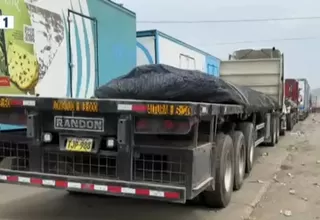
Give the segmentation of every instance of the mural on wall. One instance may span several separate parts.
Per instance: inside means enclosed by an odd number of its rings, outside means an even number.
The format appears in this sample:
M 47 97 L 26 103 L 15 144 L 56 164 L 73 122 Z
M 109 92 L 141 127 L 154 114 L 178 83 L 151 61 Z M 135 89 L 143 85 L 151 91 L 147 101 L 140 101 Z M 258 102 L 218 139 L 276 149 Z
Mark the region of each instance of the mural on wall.
M 0 94 L 19 94 L 23 95 L 38 94 L 43 97 L 67 97 L 88 98 L 92 96 L 97 86 L 131 70 L 136 64 L 136 52 L 135 48 L 136 38 L 136 22 L 134 13 L 129 12 L 125 9 L 110 1 L 92 0 L 62 0 L 58 2 L 50 0 L 6 0 L 0 2 L 0 14 L 14 16 L 14 29 L 0 31 Z M 112 20 L 116 16 L 120 26 Z
M 9 94 L 35 94 L 35 88 L 37 84 L 44 76 L 56 52 L 62 41 L 64 36 L 61 16 L 55 13 L 37 7 L 23 1 L 16 1 L 13 3 L 9 1 L 2 1 L 0 4 L 1 14 L 12 15 L 15 17 L 15 22 L 14 29 L 2 30 L 0 32 L 0 93 Z
M 40 66 L 39 71 L 39 78 L 42 79 L 55 56 L 64 38 L 64 29 L 62 17 L 58 14 L 49 11 L 30 4 L 27 5 L 31 19 L 32 28 L 32 32 L 38 32 L 34 35 L 34 39 L 37 43 L 34 49 L 38 57 L 38 61 Z

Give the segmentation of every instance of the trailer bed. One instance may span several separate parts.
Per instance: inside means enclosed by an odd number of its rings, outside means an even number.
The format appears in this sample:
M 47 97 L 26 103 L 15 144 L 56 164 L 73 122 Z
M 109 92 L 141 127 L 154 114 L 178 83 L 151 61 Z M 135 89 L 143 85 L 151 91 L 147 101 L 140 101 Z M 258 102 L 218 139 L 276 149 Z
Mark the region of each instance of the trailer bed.
M 67 98 L 53 98 L 31 97 L 7 95 L 0 95 L 0 111 L 5 111 L 11 109 L 17 110 L 21 109 L 43 111 L 59 111 L 66 112 L 109 113 L 134 112 L 140 114 L 176 116 L 185 116 L 206 115 L 229 114 L 240 114 L 244 111 L 243 106 L 238 105 L 218 104 L 212 103 L 190 102 L 168 101 L 139 100 L 127 99 L 89 99 Z

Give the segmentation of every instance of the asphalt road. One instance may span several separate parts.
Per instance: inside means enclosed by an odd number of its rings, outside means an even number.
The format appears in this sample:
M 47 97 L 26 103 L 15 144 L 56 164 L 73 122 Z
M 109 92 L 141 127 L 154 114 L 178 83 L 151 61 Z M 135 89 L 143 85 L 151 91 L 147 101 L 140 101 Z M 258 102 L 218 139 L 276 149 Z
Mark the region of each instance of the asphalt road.
M 214 210 L 206 208 L 202 206 L 191 204 L 184 205 L 150 201 L 91 195 L 71 195 L 64 191 L 29 187 L 5 184 L 0 184 L 0 220 L 16 219 L 19 220 L 68 220 L 75 219 L 80 220 L 84 219 L 133 220 L 165 220 L 204 220 L 208 219 L 213 220 L 236 220 L 251 212 L 253 206 L 258 202 L 260 197 L 266 189 L 269 184 L 265 184 L 270 180 L 280 165 L 287 155 L 286 147 L 294 140 L 289 135 L 283 138 L 277 148 L 257 148 L 256 155 L 264 155 L 258 159 L 250 177 L 246 181 L 242 189 L 233 195 L 232 202 L 226 209 L 220 210 Z

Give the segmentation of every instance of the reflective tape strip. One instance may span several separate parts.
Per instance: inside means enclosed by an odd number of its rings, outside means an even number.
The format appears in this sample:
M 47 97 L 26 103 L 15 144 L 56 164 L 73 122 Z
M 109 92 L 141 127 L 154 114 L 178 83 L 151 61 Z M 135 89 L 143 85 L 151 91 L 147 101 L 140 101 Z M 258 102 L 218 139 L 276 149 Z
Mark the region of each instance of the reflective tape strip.
M 160 197 L 164 197 L 164 193 L 165 192 L 161 191 L 150 190 L 149 192 L 149 196 Z
M 35 106 L 36 104 L 35 100 L 23 100 L 23 106 Z
M 82 187 L 81 188 L 81 183 L 72 182 L 68 182 L 67 184 L 67 188 L 81 189 Z
M 133 188 L 122 187 L 121 189 L 121 193 L 130 194 L 136 194 L 136 190 Z
M 18 182 L 25 183 L 30 183 L 31 181 L 31 179 L 27 177 L 18 177 Z
M 51 180 L 38 178 L 34 178 L 18 176 L 12 176 L 0 175 L 0 181 L 14 182 L 19 183 L 34 185 L 41 185 L 49 187 L 53 187 L 65 189 L 76 189 L 88 191 L 93 191 L 106 192 L 116 194 L 136 195 L 141 196 L 146 196 L 163 198 L 172 199 L 180 199 L 181 195 L 177 192 L 170 192 L 158 190 L 152 190 L 143 188 L 139 188 L 125 187 L 113 185 L 103 185 L 87 183 L 73 182 L 58 180 Z
M 120 111 L 132 111 L 132 104 L 118 104 L 117 106 L 117 110 Z
M 108 187 L 104 185 L 94 185 L 94 189 L 92 190 L 101 191 L 108 191 Z
M 55 181 L 53 180 L 44 180 L 46 179 L 42 180 L 42 185 L 47 186 L 55 186 Z

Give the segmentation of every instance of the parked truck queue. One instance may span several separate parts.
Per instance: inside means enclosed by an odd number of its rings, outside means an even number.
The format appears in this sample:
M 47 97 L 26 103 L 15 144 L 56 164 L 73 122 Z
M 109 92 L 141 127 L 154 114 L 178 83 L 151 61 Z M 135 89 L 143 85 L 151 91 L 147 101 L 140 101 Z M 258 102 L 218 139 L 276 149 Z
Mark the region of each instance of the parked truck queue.
M 136 13 L 110 1 L 92 0 L 71 0 L 58 4 L 45 0 L 37 2 L 19 1 L 21 13 L 4 3 L 0 3 L 2 14 L 15 16 L 15 29 L 2 31 L 1 39 L 2 61 L 1 82 L 6 82 L 6 86 L 0 86 L 0 182 L 65 190 L 69 192 L 92 192 L 108 195 L 182 203 L 200 197 L 207 206 L 223 208 L 229 204 L 234 190 L 240 190 L 244 180 L 254 165 L 254 149 L 260 145 L 276 146 L 280 138 L 297 123 L 307 117 L 310 111 L 310 88 L 307 79 L 285 79 L 284 55 L 278 48 L 243 49 L 232 52 L 227 60 L 221 59 L 172 37 L 157 30 L 136 31 Z M 96 88 L 128 72 L 138 65 L 150 65 L 158 63 L 166 64 L 183 69 L 195 69 L 224 80 L 232 85 L 246 86 L 273 98 L 279 105 L 267 111 L 246 109 L 242 105 L 196 102 L 126 99 L 100 99 L 93 97 Z M 34 39 L 17 38 L 17 32 L 25 33 L 34 33 Z M 46 53 L 49 44 L 51 49 Z

